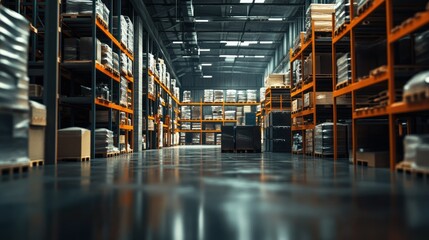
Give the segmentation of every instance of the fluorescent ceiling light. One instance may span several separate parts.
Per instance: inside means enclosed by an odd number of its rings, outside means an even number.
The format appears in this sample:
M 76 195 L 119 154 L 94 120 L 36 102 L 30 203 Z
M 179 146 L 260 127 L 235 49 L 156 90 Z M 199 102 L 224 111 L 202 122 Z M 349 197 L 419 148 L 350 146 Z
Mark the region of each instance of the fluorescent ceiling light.
M 202 63 L 201 66 L 212 66 L 212 63 Z
M 183 56 L 183 58 L 190 58 L 192 57 L 188 55 L 184 55 L 186 56 Z
M 240 3 L 253 3 L 253 1 L 254 0 L 240 0 Z M 255 0 L 254 2 L 257 3 L 263 3 L 266 1 L 264 0 Z
M 173 41 L 173 44 L 183 44 L 183 41 Z
M 282 18 L 268 18 L 268 21 L 281 21 L 284 19 Z
M 210 75 L 204 75 L 203 78 L 212 78 L 212 76 Z
M 199 22 L 200 23 L 205 22 L 209 22 L 209 20 L 205 19 L 195 19 L 195 22 Z
M 200 52 L 209 52 L 211 50 L 209 49 L 199 49 Z
M 221 41 L 221 43 L 225 43 L 226 45 L 224 46 L 249 46 L 251 44 L 256 44 L 259 42 L 255 41 L 241 41 L 243 42 L 237 41 Z
M 256 55 L 253 57 L 258 58 L 265 58 L 265 56 L 261 55 Z
M 235 58 L 239 56 L 236 55 L 219 55 L 220 58 Z
M 258 43 L 263 44 L 273 44 L 273 41 L 261 41 Z

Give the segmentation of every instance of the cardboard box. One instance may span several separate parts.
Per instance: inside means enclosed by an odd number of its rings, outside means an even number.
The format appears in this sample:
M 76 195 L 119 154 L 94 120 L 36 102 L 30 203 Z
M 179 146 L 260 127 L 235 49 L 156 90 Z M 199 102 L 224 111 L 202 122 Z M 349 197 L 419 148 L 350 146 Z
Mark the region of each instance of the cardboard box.
M 309 107 L 309 108 L 313 107 L 313 92 L 307 92 L 309 93 L 305 93 L 304 96 L 304 108 Z
M 90 149 L 91 151 L 91 134 L 90 130 L 76 127 L 69 128 L 58 130 L 58 159 L 77 158 L 83 158 L 91 156 Z
M 46 126 L 46 107 L 43 105 L 39 103 L 32 101 L 30 101 L 30 125 L 35 126 Z
M 302 106 L 302 99 L 294 99 L 296 100 L 292 101 L 292 111 L 294 112 L 300 110 L 301 110 Z
M 266 88 L 270 88 L 274 86 L 285 86 L 285 74 L 271 74 L 267 76 L 265 80 L 265 86 Z
M 357 160 L 358 164 L 362 163 L 366 163 L 368 167 L 389 167 L 389 153 L 387 152 L 357 152 L 356 155 Z
M 45 152 L 45 127 L 41 126 L 34 126 L 32 124 L 29 128 L 28 137 L 29 145 L 28 143 L 29 151 L 28 149 L 29 155 L 29 159 L 32 160 L 44 160 Z

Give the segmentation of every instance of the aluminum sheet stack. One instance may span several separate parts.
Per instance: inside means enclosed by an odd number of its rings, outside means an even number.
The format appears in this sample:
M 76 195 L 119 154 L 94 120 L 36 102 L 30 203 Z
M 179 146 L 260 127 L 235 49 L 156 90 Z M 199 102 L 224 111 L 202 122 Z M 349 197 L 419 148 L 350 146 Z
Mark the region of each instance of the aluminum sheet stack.
M 244 90 L 239 90 L 238 89 L 237 94 L 238 103 L 243 103 L 247 102 L 247 98 L 246 91 Z
M 253 103 L 257 102 L 257 90 L 247 90 L 246 92 L 247 98 L 247 102 L 249 103 Z
M 231 103 L 235 103 L 236 101 L 237 91 L 235 90 L 226 90 L 226 97 L 225 101 Z
M 186 103 L 190 103 L 191 101 L 191 91 L 183 91 L 183 98 L 182 102 Z
M 332 14 L 335 13 L 335 4 L 316 4 L 312 3 L 307 9 L 306 14 L 306 20 L 305 24 L 306 28 L 306 39 L 310 39 L 308 38 L 311 37 L 312 27 L 312 21 L 314 22 L 315 32 L 331 32 L 332 30 Z
M 334 139 L 333 134 L 333 123 L 325 123 L 316 125 L 314 132 L 314 153 L 324 155 L 334 155 L 334 148 L 333 144 Z M 337 141 L 338 145 L 337 152 L 340 155 L 344 155 L 348 153 L 347 138 L 347 125 L 343 124 L 337 123 Z
M 224 100 L 224 91 L 222 90 L 214 90 L 214 102 L 223 102 Z
M 213 98 L 214 90 L 212 89 L 205 89 L 204 92 L 204 102 L 208 103 L 212 103 L 213 102 Z
M 337 60 L 337 73 L 338 75 L 337 80 L 337 84 L 339 84 L 351 80 L 351 62 L 350 53 L 347 53 L 343 55 Z
M 108 129 L 102 128 L 95 130 L 95 150 L 96 154 L 107 154 L 116 152 L 120 151 L 114 145 L 114 136 L 113 132 Z
M 27 65 L 28 61 L 29 37 L 29 23 L 23 16 L 0 5 L 0 88 L 0 165 L 15 164 L 23 163 L 28 165 L 28 140 L 29 118 L 29 102 L 28 97 L 29 82 Z

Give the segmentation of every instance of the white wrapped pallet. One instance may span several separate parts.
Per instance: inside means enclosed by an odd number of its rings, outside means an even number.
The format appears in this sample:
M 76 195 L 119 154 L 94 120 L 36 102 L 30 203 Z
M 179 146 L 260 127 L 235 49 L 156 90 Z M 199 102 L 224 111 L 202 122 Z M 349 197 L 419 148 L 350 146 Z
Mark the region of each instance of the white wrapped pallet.
M 252 103 L 257 102 L 257 91 L 255 90 L 246 90 L 247 100 L 248 103 Z
M 235 90 L 226 90 L 226 100 L 224 101 L 231 103 L 235 103 L 236 101 L 237 95 L 237 91 Z
M 237 93 L 238 102 L 240 103 L 244 103 L 247 102 L 247 98 L 246 91 L 244 90 L 238 90 Z
M 205 89 L 204 92 L 204 102 L 209 103 L 213 102 L 213 96 L 214 90 L 212 89 Z
M 214 90 L 214 102 L 223 102 L 224 100 L 224 91 L 222 90 Z
M 191 102 L 191 91 L 183 91 L 183 98 L 182 102 L 187 103 Z
M 260 90 L 260 102 L 265 101 L 265 97 L 266 89 L 265 87 L 261 87 Z

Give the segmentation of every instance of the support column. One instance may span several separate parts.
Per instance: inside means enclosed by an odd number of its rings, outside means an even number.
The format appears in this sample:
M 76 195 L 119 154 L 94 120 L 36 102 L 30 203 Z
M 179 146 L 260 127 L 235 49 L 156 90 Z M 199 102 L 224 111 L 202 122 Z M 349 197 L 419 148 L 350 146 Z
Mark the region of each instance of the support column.
M 135 55 L 134 62 L 134 98 L 133 96 L 134 104 L 134 116 L 133 114 L 134 122 L 134 145 L 133 147 L 134 151 L 138 152 L 142 151 L 142 147 L 143 123 L 143 102 L 142 104 L 143 96 L 143 31 L 141 18 L 137 15 L 134 20 L 134 51 Z

